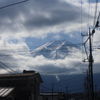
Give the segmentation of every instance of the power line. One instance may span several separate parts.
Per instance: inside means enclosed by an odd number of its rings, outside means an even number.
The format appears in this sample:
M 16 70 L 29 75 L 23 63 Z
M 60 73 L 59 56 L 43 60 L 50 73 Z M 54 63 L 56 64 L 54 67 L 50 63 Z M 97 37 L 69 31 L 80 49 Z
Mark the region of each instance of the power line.
M 55 84 L 60 84 L 65 82 L 68 81 L 69 81 L 81 76 L 82 75 L 84 74 L 80 74 L 78 75 L 73 77 L 65 80 L 66 81 L 58 82 Z
M 91 33 L 90 31 L 90 27 L 89 30 L 89 34 L 87 39 L 84 44 L 88 43 L 86 42 L 89 41 L 89 53 L 88 60 L 89 64 L 88 67 L 88 71 L 87 78 L 88 78 L 87 82 L 88 86 L 87 90 L 89 95 L 88 98 L 90 100 L 94 100 L 95 99 L 94 94 L 94 88 L 93 75 L 93 62 L 94 62 L 92 54 L 92 40 L 93 42 L 92 37 L 93 36 L 95 32 L 95 28 L 96 28 L 100 27 L 98 24 L 99 24 L 98 18 L 96 23 L 96 21 L 95 21 L 97 10 L 97 4 L 98 0 L 96 0 L 96 6 L 95 11 L 94 24 L 94 29 L 93 29 Z M 100 14 L 100 13 L 99 12 L 99 14 Z M 98 17 L 99 19 L 99 16 Z
M 0 7 L 0 9 L 2 9 L 12 6 L 23 3 L 27 1 L 28 1 L 30 0 L 26 0 L 19 2 L 10 4 L 2 7 Z
M 0 7 L 0 9 L 2 9 L 12 6 L 23 3 L 27 1 L 28 1 L 30 0 L 26 0 L 19 2 L 10 4 L 2 7 Z M 0 64 L 1 63 L 8 68 L 13 72 L 15 72 L 15 71 L 2 62 L 0 60 Z M 2 68 L 9 72 L 7 69 L 1 66 L 0 67 Z M 10 71 L 10 73 L 11 73 L 11 72 Z
M 88 0 L 89 4 L 88 11 L 88 20 L 87 25 L 88 27 L 86 28 L 89 28 L 90 20 L 90 0 Z
M 13 72 L 16 72 L 11 68 L 7 66 L 7 65 L 0 61 L 1 65 L 2 64 L 8 68 Z
M 52 90 L 48 88 L 41 84 L 40 84 L 42 87 L 48 90 Z
M 95 27 L 97 14 L 97 8 L 98 0 L 96 0 L 95 11 L 94 20 L 93 27 Z
M 57 50 L 66 50 L 67 48 L 68 47 L 64 48 L 54 49 L 49 49 L 41 50 L 41 52 L 47 52 Z M 31 54 L 38 52 L 39 51 L 32 51 Z M 66 45 L 68 46 L 72 46 L 73 45 Z M 75 47 L 77 46 L 74 46 L 74 48 Z M 82 43 L 81 45 L 83 45 Z M 73 48 L 73 47 L 72 47 L 72 48 Z
M 54 73 L 55 74 L 65 72 L 70 70 L 80 65 L 81 64 L 83 63 L 79 63 L 74 66 L 68 69 L 65 68 L 61 70 L 62 69 L 54 71 L 50 71 L 43 73 L 45 72 L 38 72 L 41 74 L 53 74 Z
M 19 49 L 23 49 L 23 48 L 11 48 L 12 46 L 6 46 L 6 47 L 8 47 L 8 48 L 6 48 L 4 49 L 4 48 L 3 49 L 1 48 L 1 50 L 19 50 Z M 74 46 L 74 47 L 77 47 L 84 44 L 83 43 L 76 43 L 76 44 L 67 44 L 66 46 Z M 39 48 L 42 47 L 41 45 L 40 47 L 32 45 L 30 46 L 30 45 L 28 45 L 29 47 L 37 47 Z M 13 46 L 13 47 L 22 47 L 22 46 Z M 0 47 L 5 47 L 5 46 L 0 46 Z M 58 44 L 55 44 L 55 46 Z M 45 46 L 46 47 L 46 46 Z M 10 48 L 9 47 L 10 47 Z
M 68 44 L 65 44 L 69 46 L 71 45 L 75 46 L 73 45 L 82 45 L 82 43 L 72 43 Z M 30 47 L 39 47 L 39 45 L 27 45 Z M 23 46 L 14 45 L 16 46 L 12 46 L 15 47 L 21 47 Z M 10 44 L 9 46 L 5 46 L 7 47 L 12 47 Z M 59 44 L 54 44 L 55 46 Z M 1 47 L 6 47 L 4 46 L 0 46 Z M 44 43 L 43 47 L 45 45 Z M 26 47 L 25 45 L 24 47 Z M 9 49 L 10 49 L 11 48 L 9 48 Z M 14 49 L 15 49 L 15 48 L 14 47 Z
M 68 85 L 66 86 L 70 88 L 79 87 L 83 85 L 84 84 L 77 84 L 75 85 Z M 61 85 L 60 88 L 65 88 L 65 86 Z
M 78 96 L 72 96 L 72 98 L 78 98 L 83 97 L 84 99 L 85 95 L 86 94 L 82 94 Z M 71 92 L 73 93 L 77 92 L 75 91 Z
M 11 52 L 11 54 L 2 54 L 2 55 L 0 55 L 0 56 L 13 56 L 13 53 L 14 53 L 14 56 L 16 52 L 16 56 L 18 52 L 19 52 L 23 54 L 25 53 L 25 54 L 33 54 L 39 52 L 35 50 L 31 52 L 30 51 L 23 51 L 23 50 L 19 50 L 19 49 L 1 49 L 0 51 L 7 51 L 7 52 Z M 57 51 L 57 50 L 66 50 L 67 49 L 67 47 L 59 48 L 57 49 L 55 48 L 55 49 L 45 49 L 45 50 L 44 49 L 43 50 L 41 50 L 41 53 L 43 53 L 43 52 L 50 52 L 50 51 L 54 51 L 54 50 Z M 78 43 L 78 44 L 71 44 L 71 45 L 67 45 L 67 46 L 71 46 L 70 48 L 73 48 L 73 47 L 79 47 L 77 45 L 83 45 L 83 43 Z M 18 55 L 21 55 L 21 54 L 18 54 Z M 74 46 L 72 47 L 72 46 Z M 78 48 L 79 49 L 79 48 Z M 29 53 L 28 53 L 29 52 Z
M 82 0 L 81 1 L 81 32 L 82 34 L 82 29 L 83 17 L 82 6 Z
M 1 66 L 0 67 L 5 70 L 11 74 L 13 74 L 5 68 Z

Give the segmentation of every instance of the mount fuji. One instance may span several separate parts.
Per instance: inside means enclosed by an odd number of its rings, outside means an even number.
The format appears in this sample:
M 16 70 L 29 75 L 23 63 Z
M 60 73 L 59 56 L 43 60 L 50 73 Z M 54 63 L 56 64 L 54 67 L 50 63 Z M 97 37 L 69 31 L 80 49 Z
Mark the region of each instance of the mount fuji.
M 42 55 L 46 58 L 52 59 L 56 60 L 54 59 L 63 59 L 67 56 L 71 54 L 73 52 L 73 48 L 75 51 L 75 49 L 79 49 L 79 47 L 73 44 L 72 43 L 65 40 L 61 40 L 60 42 L 60 40 L 56 40 L 56 41 L 47 42 L 47 43 L 43 45 L 31 52 L 32 56 L 34 57 Z
M 74 64 L 73 61 L 78 59 L 75 58 L 77 57 L 79 60 L 78 56 L 79 57 L 81 53 L 78 53 L 78 50 L 81 50 L 79 45 L 74 44 L 65 40 L 56 40 L 58 41 L 54 41 L 48 42 L 45 44 L 39 47 L 33 51 L 31 53 L 32 57 L 34 57 L 34 58 L 38 56 L 42 56 L 41 55 L 45 57 L 45 58 L 49 58 L 48 59 L 46 59 L 51 61 L 51 60 L 56 62 L 58 59 L 58 61 L 61 60 L 66 60 L 67 62 L 68 57 L 72 57 L 74 60 L 71 60 L 71 65 L 73 62 L 73 66 L 76 68 L 71 67 L 70 71 L 67 67 L 63 69 L 62 67 L 60 68 L 59 69 L 58 64 L 54 65 L 50 63 L 52 65 L 48 65 L 46 61 L 46 65 L 40 66 L 43 71 L 48 73 L 48 71 L 56 70 L 55 69 L 55 67 L 57 72 L 57 70 L 61 71 L 64 71 L 65 69 L 66 73 L 67 74 L 52 74 L 50 75 L 46 74 L 42 74 L 40 73 L 43 80 L 43 84 L 41 86 L 41 92 L 52 92 L 52 84 L 50 83 L 54 83 L 54 89 L 55 91 L 66 92 L 66 87 L 65 89 L 66 85 L 68 88 L 68 92 L 72 93 L 77 92 L 83 92 L 84 90 L 84 80 L 86 76 L 87 75 L 83 73 L 84 68 L 80 64 L 80 66 L 75 67 L 75 62 Z M 94 73 L 94 80 L 96 85 L 100 86 L 99 83 L 100 83 L 99 80 L 100 73 L 96 73 L 95 75 Z M 68 74 L 68 70 L 69 72 L 72 71 L 70 72 L 76 71 L 76 73 L 74 74 Z M 82 69 L 82 73 L 78 74 L 81 68 Z M 59 78 L 59 81 L 56 79 Z M 68 66 L 67 63 L 66 66 Z M 87 66 L 86 64 L 85 66 Z
M 47 42 L 47 43 L 39 47 L 33 51 L 31 53 L 34 58 L 38 56 L 42 56 L 41 55 L 48 59 L 53 61 L 60 60 L 64 60 L 66 57 L 71 56 L 75 53 L 78 53 L 75 51 L 80 50 L 80 46 L 78 46 L 66 40 L 57 40 L 55 41 Z M 51 83 L 55 83 L 56 91 L 58 87 L 61 90 L 58 90 L 64 92 L 67 90 L 62 90 L 62 88 L 60 88 L 61 86 L 66 87 L 66 82 L 64 82 L 61 81 L 67 80 L 72 79 L 74 80 L 67 81 L 67 85 L 71 85 L 72 84 L 73 86 L 73 82 L 75 84 L 77 84 L 79 80 L 82 85 L 84 78 L 83 80 L 84 75 L 79 75 L 78 76 L 80 76 L 82 77 L 80 77 L 75 80 L 74 77 L 78 77 L 76 76 L 78 75 L 68 75 L 67 74 L 65 75 L 66 74 L 60 75 L 53 74 L 49 75 L 43 74 L 40 73 L 43 80 L 43 85 L 48 88 L 52 88 L 51 85 Z M 56 68 L 59 68 L 55 70 L 65 70 L 63 69 L 61 69 L 58 67 L 55 65 L 47 65 L 47 63 L 45 67 L 44 71 L 46 71 L 45 69 L 47 69 L 47 73 L 48 73 L 48 68 L 50 72 L 51 69 L 55 69 L 55 66 L 56 66 Z M 41 86 L 41 91 L 44 90 L 47 92 L 49 91 L 49 92 L 53 89 L 45 90 L 45 88 Z M 57 78 L 61 79 L 58 82 Z M 65 69 L 66 70 L 67 70 L 67 66 Z M 45 66 L 41 66 L 41 68 L 43 67 Z M 48 82 L 49 84 L 49 85 L 47 84 Z M 61 82 L 62 82 L 63 83 L 59 83 Z M 50 66 L 52 67 L 49 67 Z

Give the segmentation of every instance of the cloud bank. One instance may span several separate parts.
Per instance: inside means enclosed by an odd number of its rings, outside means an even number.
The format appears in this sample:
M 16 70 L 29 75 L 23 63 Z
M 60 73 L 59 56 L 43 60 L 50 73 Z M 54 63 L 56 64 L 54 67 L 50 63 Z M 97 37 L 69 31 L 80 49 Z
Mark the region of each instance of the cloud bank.
M 80 51 L 74 52 L 69 56 L 62 60 L 61 59 L 57 60 L 51 60 L 46 58 L 41 55 L 34 58 L 31 56 L 29 47 L 28 46 L 25 41 L 25 38 L 30 37 L 43 38 L 47 36 L 49 34 L 56 34 L 56 37 L 53 38 L 59 39 L 61 37 L 57 34 L 61 32 L 65 34 L 69 34 L 71 39 L 71 37 L 75 37 L 78 39 L 81 30 L 84 34 L 87 30 L 88 23 L 91 27 L 92 25 L 93 19 L 93 15 L 95 4 L 96 3 L 91 3 L 91 8 L 92 8 L 89 14 L 88 13 L 88 8 L 89 2 L 88 4 L 87 0 L 82 1 L 82 6 L 81 4 L 81 0 L 29 0 L 29 1 L 22 4 L 16 5 L 8 8 L 2 9 L 0 11 L 0 47 L 1 45 L 0 51 L 1 57 L 0 55 L 0 60 L 6 64 L 10 67 L 17 71 L 21 71 L 25 69 L 33 69 L 44 74 L 48 74 L 44 72 L 48 72 L 50 74 L 63 74 L 58 71 L 61 70 L 63 71 L 69 69 L 74 66 L 81 62 L 81 53 Z M 68 73 L 71 74 L 79 73 L 83 71 L 85 69 L 81 66 L 77 66 L 77 67 L 70 71 L 69 72 L 65 71 L 64 74 Z M 16 1 L 10 0 L 1 0 L 0 7 L 4 6 L 8 4 L 14 3 Z M 99 57 L 98 55 L 99 51 L 93 53 L 98 56 L 95 57 L 97 63 Z M 96 41 L 98 39 L 99 41 L 99 35 L 100 34 L 96 35 L 94 40 Z M 82 17 L 83 22 L 81 24 L 81 15 Z M 82 16 L 81 13 L 81 5 L 82 7 Z M 88 21 L 88 15 L 90 19 Z M 0 72 L 4 72 L 3 70 Z
M 76 32 L 80 30 L 81 16 L 81 3 L 80 5 L 76 5 L 74 4 L 79 4 L 79 2 L 74 1 L 73 3 L 69 2 L 68 0 L 68 2 L 57 0 L 50 0 L 52 1 L 46 0 L 30 0 L 26 2 L 25 3 L 13 6 L 3 9 L 0 10 L 0 13 L 3 13 L 1 14 L 0 15 L 0 33 L 1 31 L 0 35 L 2 36 L 6 35 L 10 35 L 17 38 L 24 37 L 29 37 L 27 36 L 36 37 L 42 37 L 42 38 L 47 35 L 47 34 L 52 33 L 56 34 L 62 31 L 66 34 L 70 32 L 76 31 Z M 87 18 L 88 14 L 87 12 L 83 10 L 83 12 L 82 16 L 84 21 L 83 24 L 83 29 L 85 29 L 85 26 L 87 22 Z M 1 6 L 1 7 L 8 4 L 15 2 L 11 0 L 7 1 L 2 1 Z M 86 4 L 84 4 L 83 3 L 84 9 Z M 91 14 L 90 17 L 91 18 L 92 18 Z M 75 2 L 77 3 L 73 4 Z

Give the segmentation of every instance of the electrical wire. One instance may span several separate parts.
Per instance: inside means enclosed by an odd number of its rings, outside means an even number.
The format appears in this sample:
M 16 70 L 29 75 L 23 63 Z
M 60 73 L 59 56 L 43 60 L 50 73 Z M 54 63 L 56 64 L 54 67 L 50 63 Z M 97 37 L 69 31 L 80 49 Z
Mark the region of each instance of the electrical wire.
M 63 47 L 65 48 L 53 49 L 47 49 L 40 51 L 43 52 L 47 52 L 57 50 L 66 50 L 68 48 L 66 47 L 67 48 Z M 66 46 L 71 46 L 72 48 L 72 46 L 76 47 L 78 46 L 74 46 L 77 44 L 73 45 L 75 44 L 71 44 Z M 37 52 L 39 51 L 34 51 L 32 52 L 30 53 L 32 54 Z M 79 44 L 77 45 L 84 45 L 81 43 Z
M 73 91 L 73 92 L 79 90 L 83 90 L 84 88 L 82 85 L 81 87 L 69 88 L 67 89 L 70 91 L 74 90 Z
M 84 94 L 80 94 L 79 96 L 72 96 L 72 98 L 76 98 L 76 99 L 80 97 L 84 97 L 82 98 L 86 97 L 86 94 L 82 93 Z M 75 91 L 70 94 L 74 94 L 75 93 L 76 95 L 76 91 Z
M 40 84 L 42 87 L 48 90 L 52 90 L 46 87 L 41 84 Z
M 82 60 L 83 58 L 83 46 L 81 47 L 82 51 Z M 83 42 L 83 36 L 82 38 L 82 44 Z
M 66 80 L 66 81 L 69 80 L 68 81 L 76 78 L 80 76 L 79 74 L 78 76 L 76 76 L 72 78 Z M 57 84 L 65 82 L 65 81 L 61 82 L 58 82 L 53 85 L 57 85 Z M 75 65 L 74 67 L 76 67 Z M 49 82 L 49 84 L 50 84 L 50 83 Z
M 88 29 L 90 25 L 89 26 L 90 22 L 90 0 L 88 0 L 89 4 L 88 11 L 88 16 L 87 27 L 87 31 Z
M 17 48 L 15 49 L 15 48 L 13 48 L 11 49 L 11 46 L 5 46 L 9 48 L 2 49 L 2 47 L 4 47 L 4 46 L 0 46 L 1 48 L 0 50 L 14 50 L 14 51 L 17 51 L 17 50 L 20 51 L 19 49 L 21 49 L 21 48 L 19 48 L 18 49 Z M 76 44 L 67 44 L 66 46 L 74 46 L 74 47 L 77 47 L 84 44 L 83 43 L 76 43 Z M 32 46 L 32 45 L 28 47 L 37 47 L 39 48 L 42 47 L 42 46 L 39 47 L 38 46 Z M 22 47 L 22 46 L 13 46 L 13 47 Z M 57 44 L 55 44 L 55 47 Z M 46 46 L 45 47 L 46 47 Z M 23 49 L 23 48 L 22 48 Z M 32 50 L 32 49 L 31 50 Z M 22 51 L 22 50 L 21 51 Z
M 2 49 L 0 50 L 2 52 L 3 51 L 11 52 L 11 54 L 0 54 L 0 56 L 12 56 L 16 54 L 16 55 L 23 55 L 23 54 L 26 54 L 26 57 L 27 55 L 34 54 L 34 53 L 37 53 L 38 51 L 32 51 L 32 52 L 30 52 L 29 51 L 27 52 L 22 50 L 20 51 L 20 50 L 17 50 L 17 49 L 15 50 L 15 49 Z M 43 53 L 43 52 L 50 52 L 50 51 L 54 51 L 54 50 L 57 51 L 57 50 L 66 50 L 67 49 L 67 47 L 66 48 L 64 47 L 64 48 L 59 48 L 59 49 L 45 49 L 45 50 L 41 50 L 41 53 Z M 68 45 L 68 46 L 74 46 L 74 47 L 78 47 L 76 45 L 84 45 L 82 43 L 79 43 L 79 44 Z M 18 54 L 19 51 L 21 54 Z M 29 52 L 29 53 L 28 53 Z M 24 55 L 25 56 L 25 55 Z
M 98 0 L 96 0 L 95 11 L 94 20 L 93 27 L 95 27 L 97 15 L 97 8 Z
M 12 74 L 12 73 L 5 68 L 1 66 L 0 67 L 9 73 Z
M 69 91 L 73 91 L 80 90 L 82 89 L 83 91 L 83 85 L 81 85 L 72 87 L 67 86 Z M 65 86 L 63 87 L 60 86 L 60 88 L 59 86 L 60 90 L 66 90 L 66 87 Z M 55 89 L 56 91 L 58 90 L 56 89 Z
M 82 6 L 82 0 L 81 1 L 81 35 L 82 33 L 82 29 L 83 17 Z
M 73 77 L 65 80 L 65 81 L 55 83 L 57 84 L 66 83 L 64 82 L 69 81 L 81 76 L 82 75 L 84 74 L 80 74 L 78 75 Z
M 54 71 L 49 71 L 45 73 L 43 72 L 38 72 L 41 74 L 56 74 L 65 72 L 70 70 L 80 65 L 81 64 L 83 63 L 79 63 L 74 66 L 68 69 L 65 69 L 65 68 L 61 70 L 62 69 Z
M 7 67 L 8 68 L 13 72 L 15 73 L 15 71 L 11 68 L 9 67 L 1 61 L 0 62 L 0 63 Z M 3 68 L 5 69 L 4 66 Z
M 0 7 L 0 9 L 2 9 L 12 6 L 23 3 L 27 1 L 28 1 L 30 0 L 26 0 L 19 2 L 10 4 L 2 7 Z
M 77 84 L 75 85 L 67 85 L 68 89 L 69 88 L 79 87 L 83 85 L 84 84 Z M 60 84 L 60 88 L 65 88 L 65 86 L 61 85 Z

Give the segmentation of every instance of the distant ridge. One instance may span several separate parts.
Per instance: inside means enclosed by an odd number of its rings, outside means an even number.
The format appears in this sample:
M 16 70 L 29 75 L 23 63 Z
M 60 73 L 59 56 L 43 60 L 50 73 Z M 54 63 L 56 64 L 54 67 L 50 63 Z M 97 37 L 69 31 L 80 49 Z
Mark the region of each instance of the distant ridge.
M 47 58 L 52 59 L 63 59 L 71 53 L 73 49 L 77 48 L 79 48 L 70 42 L 66 40 L 57 40 L 55 41 L 47 42 L 47 43 L 39 47 L 33 51 L 31 53 L 33 57 L 34 57 L 42 55 Z

